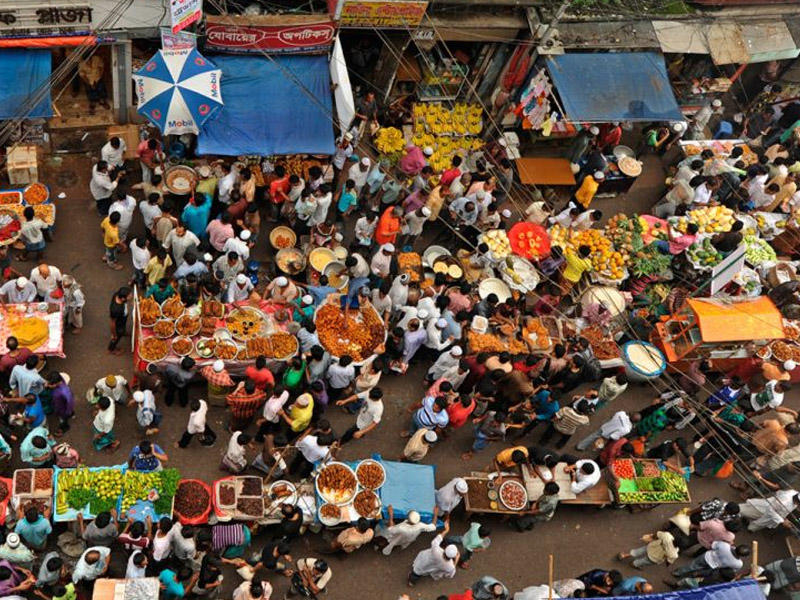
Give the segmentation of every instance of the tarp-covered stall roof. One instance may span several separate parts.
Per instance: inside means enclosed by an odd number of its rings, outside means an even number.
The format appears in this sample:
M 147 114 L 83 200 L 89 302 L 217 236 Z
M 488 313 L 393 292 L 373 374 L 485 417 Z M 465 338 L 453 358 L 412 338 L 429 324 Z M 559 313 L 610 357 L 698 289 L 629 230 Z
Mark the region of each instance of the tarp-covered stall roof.
M 709 299 L 688 299 L 687 303 L 696 316 L 703 342 L 722 342 L 781 339 L 786 338 L 781 313 L 767 296 L 762 296 L 755 299 L 741 302 L 726 303 Z
M 270 58 L 259 56 L 215 56 L 213 60 L 222 71 L 225 104 L 218 116 L 204 125 L 198 138 L 198 150 L 201 154 L 232 155 L 333 154 L 335 147 L 332 120 L 332 105 L 328 56 L 278 56 Z
M 0 50 L 0 80 L 3 84 L 0 88 L 0 119 L 29 118 L 39 118 L 52 116 L 49 76 L 51 72 L 51 52 L 47 49 L 25 49 L 9 48 Z
M 547 67 L 560 98 L 568 119 L 573 122 L 650 121 L 676 121 L 684 120 L 670 85 L 662 55 L 650 52 L 631 52 L 627 53 L 576 53 L 547 57 Z

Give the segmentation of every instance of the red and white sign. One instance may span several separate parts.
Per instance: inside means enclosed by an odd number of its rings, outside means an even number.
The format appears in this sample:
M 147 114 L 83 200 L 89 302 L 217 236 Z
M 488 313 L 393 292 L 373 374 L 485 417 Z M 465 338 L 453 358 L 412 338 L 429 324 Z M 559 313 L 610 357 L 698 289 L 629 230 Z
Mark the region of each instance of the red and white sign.
M 170 0 L 170 9 L 172 32 L 177 33 L 201 19 L 203 13 L 202 8 L 202 0 Z
M 328 19 L 299 24 L 265 24 L 259 23 L 231 24 L 229 18 L 215 18 L 208 16 L 206 28 L 206 49 L 223 52 L 240 53 L 266 52 L 271 53 L 304 53 L 327 52 L 335 36 L 335 25 Z

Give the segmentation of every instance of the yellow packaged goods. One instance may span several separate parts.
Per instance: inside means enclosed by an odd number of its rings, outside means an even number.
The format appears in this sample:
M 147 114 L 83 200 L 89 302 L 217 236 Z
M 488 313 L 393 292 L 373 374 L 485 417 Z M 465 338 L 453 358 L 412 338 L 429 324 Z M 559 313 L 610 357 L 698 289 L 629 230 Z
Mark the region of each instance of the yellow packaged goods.
M 47 340 L 49 335 L 49 327 L 47 321 L 41 318 L 35 317 L 23 319 L 12 325 L 11 330 L 12 334 L 16 337 L 20 345 L 29 349 L 34 350 Z

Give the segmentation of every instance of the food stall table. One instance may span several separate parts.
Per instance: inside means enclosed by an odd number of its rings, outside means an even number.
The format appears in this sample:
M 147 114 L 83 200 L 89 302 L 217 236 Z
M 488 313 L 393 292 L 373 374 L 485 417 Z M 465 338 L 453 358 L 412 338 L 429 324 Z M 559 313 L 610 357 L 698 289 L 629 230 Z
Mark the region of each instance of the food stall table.
M 8 349 L 5 344 L 5 340 L 10 336 L 15 335 L 15 327 L 32 318 L 39 318 L 47 322 L 48 332 L 48 338 L 36 347 L 29 349 L 37 354 L 62 358 L 66 357 L 63 350 L 63 330 L 64 324 L 62 304 L 40 302 L 42 303 L 12 304 L 0 305 L 0 355 L 8 354 Z
M 92 600 L 121 600 L 125 599 L 138 600 L 153 599 L 158 597 L 160 592 L 159 579 L 152 577 L 147 578 L 129 579 L 111 579 L 105 578 L 97 579 L 94 585 Z
M 575 177 L 572 171 L 569 160 L 564 158 L 543 158 L 530 157 L 526 158 L 520 158 L 516 160 L 517 169 L 521 183 L 529 185 L 575 186 L 576 182 Z

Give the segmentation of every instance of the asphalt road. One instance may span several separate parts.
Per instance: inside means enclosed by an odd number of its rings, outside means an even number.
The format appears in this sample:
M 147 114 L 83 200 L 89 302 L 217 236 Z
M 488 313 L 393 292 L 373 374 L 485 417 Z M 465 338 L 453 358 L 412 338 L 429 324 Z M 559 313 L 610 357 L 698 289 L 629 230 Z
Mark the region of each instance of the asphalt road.
M 555 578 L 572 577 L 594 567 L 621 568 L 624 574 L 643 574 L 661 591 L 666 570 L 655 566 L 641 573 L 614 560 L 617 553 L 638 546 L 641 535 L 652 532 L 677 510 L 675 506 L 663 505 L 647 512 L 560 506 L 554 519 L 525 534 L 513 532 L 500 518 L 490 517 L 479 519 L 492 529 L 490 549 L 473 557 L 470 570 L 460 570 L 454 580 L 438 581 L 424 580 L 412 589 L 406 587 L 406 576 L 416 552 L 430 543 L 427 535 L 405 551 L 395 551 L 388 559 L 368 547 L 346 558 L 330 557 L 333 576 L 328 597 L 334 599 L 375 598 L 391 600 L 406 592 L 413 598 L 434 599 L 440 594 L 461 592 L 482 574 L 496 576 L 512 590 L 547 582 L 548 554 L 555 557 Z M 68 438 L 78 448 L 85 462 L 91 466 L 123 463 L 129 450 L 139 439 L 132 409 L 118 411 L 115 431 L 122 444 L 115 454 L 96 453 L 90 446 L 91 412 L 81 397 L 97 378 L 113 373 L 132 376 L 132 355 L 112 356 L 105 351 L 109 333 L 107 310 L 113 290 L 128 282 L 130 261 L 128 253 L 122 256 L 125 271 L 111 271 L 100 260 L 103 250 L 98 216 L 90 204 L 87 183 L 90 171 L 89 157 L 69 155 L 60 166 L 43 165 L 43 180 L 53 185 L 53 193 L 66 192 L 67 198 L 59 201 L 55 241 L 47 247 L 46 259 L 82 283 L 87 297 L 84 332 L 65 336 L 66 359 L 50 360 L 50 367 L 70 373 L 78 400 L 78 414 Z M 408 424 L 407 406 L 420 399 L 422 377 L 427 365 L 417 365 L 404 376 L 386 376 L 379 384 L 386 391 L 384 420 L 375 432 L 346 446 L 341 458 L 354 460 L 377 452 L 390 459 L 399 455 L 405 442 L 398 435 Z M 217 468 L 227 442 L 223 410 L 212 408 L 209 414 L 212 427 L 222 435 L 213 448 L 200 448 L 196 443 L 184 451 L 172 448 L 186 424 L 189 409 L 162 407 L 165 422 L 155 440 L 169 453 L 169 465 L 180 468 L 184 475 L 212 481 L 224 475 Z M 434 449 L 425 461 L 436 466 L 437 486 L 456 476 L 484 468 L 502 445 L 497 443 L 465 463 L 460 455 L 471 443 L 469 427 L 464 427 Z M 612 409 L 637 409 L 649 404 L 654 392 L 649 386 L 632 386 L 624 395 L 592 420 L 594 426 L 609 416 Z M 782 530 L 764 535 L 738 534 L 737 542 L 760 541 L 760 563 L 787 555 Z M 689 488 L 696 502 L 716 495 L 734 501 L 739 497 L 723 480 L 694 478 Z M 660 173 L 636 196 L 636 186 L 628 198 L 613 200 L 613 204 L 632 211 L 653 200 Z M 323 541 L 319 535 L 307 534 L 292 545 L 293 557 L 317 556 Z M 354 417 L 332 409 L 327 415 L 340 433 L 352 424 Z M 52 184 L 58 171 L 72 170 L 78 178 L 75 184 L 64 189 Z M 452 533 L 462 534 L 469 524 L 459 513 L 453 518 Z M 225 581 L 225 599 L 238 582 L 238 577 L 230 572 Z M 281 598 L 286 582 L 273 580 L 276 598 Z M 123 576 L 123 562 L 115 560 L 113 575 Z M 192 396 L 200 396 L 206 387 L 199 384 L 192 388 Z M 798 408 L 798 396 L 793 393 L 786 404 Z M 21 270 L 33 268 L 33 263 L 14 264 Z M 261 538 L 257 537 L 252 548 L 260 552 Z M 136 213 L 135 229 L 141 229 L 141 217 Z

